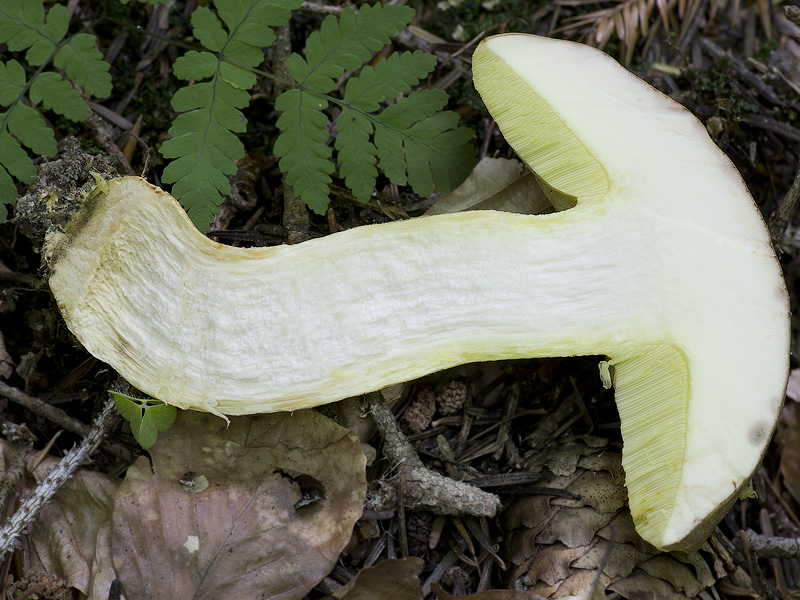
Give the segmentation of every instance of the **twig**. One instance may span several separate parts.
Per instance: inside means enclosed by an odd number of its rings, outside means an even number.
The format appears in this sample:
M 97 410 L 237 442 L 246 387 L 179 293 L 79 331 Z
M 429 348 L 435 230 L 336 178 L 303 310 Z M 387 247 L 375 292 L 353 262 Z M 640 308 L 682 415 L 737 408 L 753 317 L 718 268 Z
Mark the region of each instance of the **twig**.
M 90 433 L 91 427 L 72 417 L 62 410 L 34 397 L 28 395 L 18 389 L 0 381 L 0 395 L 14 402 L 23 406 L 35 414 L 51 421 L 66 430 L 82 437 L 86 437 Z M 111 454 L 129 463 L 132 459 L 131 453 L 123 446 L 114 442 L 107 442 L 103 445 Z
M 62 410 L 47 403 L 39 399 L 28 395 L 20 390 L 0 381 L 0 396 L 4 397 L 14 402 L 23 406 L 35 414 L 51 421 L 66 430 L 83 437 L 87 436 L 90 431 L 90 427 L 78 420 L 70 416 Z
M 44 505 L 49 502 L 57 491 L 72 475 L 75 471 L 98 447 L 106 435 L 115 414 L 115 404 L 110 398 L 81 444 L 69 451 L 58 464 L 23 503 L 0 531 L 0 558 L 4 557 L 6 553 L 16 545 L 19 537 L 25 529 L 33 520 Z
M 800 558 L 800 538 L 791 538 L 775 537 L 757 533 L 749 529 L 743 531 L 743 534 L 753 553 L 758 559 L 789 559 Z
M 5 513 L 5 505 L 6 501 L 16 489 L 24 474 L 28 458 L 32 450 L 35 437 L 24 425 L 19 425 L 8 422 L 2 423 L 2 433 L 9 440 L 21 446 L 21 450 L 19 454 L 0 479 L 0 504 L 1 512 Z
M 398 476 L 404 478 L 404 497 L 407 506 L 411 508 L 424 508 L 436 514 L 483 516 L 494 516 L 500 508 L 501 501 L 498 496 L 483 491 L 469 484 L 452 480 L 426 468 L 405 436 L 400 430 L 391 411 L 383 401 L 379 393 L 370 393 L 365 396 L 368 408 L 384 440 L 384 454 L 397 468 L 399 472 Z
M 756 90 L 766 99 L 776 106 L 785 106 L 786 104 L 776 93 L 772 88 L 753 73 L 739 60 L 725 51 L 709 39 L 701 36 L 700 43 L 706 51 L 716 59 L 727 58 L 736 76 L 742 81 Z
M 768 223 L 769 232 L 774 246 L 778 246 L 783 241 L 788 224 L 792 213 L 800 200 L 800 171 L 799 169 L 789 190 L 778 208 L 769 216 Z

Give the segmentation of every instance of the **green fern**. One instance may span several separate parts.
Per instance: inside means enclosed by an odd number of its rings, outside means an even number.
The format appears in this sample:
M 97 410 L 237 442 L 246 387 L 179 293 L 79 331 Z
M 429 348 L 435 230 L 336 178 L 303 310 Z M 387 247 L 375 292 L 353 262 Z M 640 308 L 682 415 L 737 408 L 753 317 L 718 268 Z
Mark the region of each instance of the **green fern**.
M 427 196 L 435 189 L 446 194 L 464 179 L 475 163 L 475 152 L 470 144 L 471 130 L 455 128 L 459 117 L 453 112 L 440 112 L 448 101 L 446 93 L 439 90 L 426 90 L 413 93 L 375 115 L 382 103 L 409 91 L 434 69 L 436 58 L 420 51 L 395 55 L 374 67 L 362 65 L 411 21 L 415 11 L 405 6 L 362 6 L 357 12 L 351 7 L 346 8 L 339 19 L 329 15 L 323 22 L 320 31 L 309 36 L 304 58 L 294 53 L 286 64 L 299 87 L 282 93 L 275 107 L 283 113 L 277 122 L 281 132 L 275 144 L 275 153 L 281 158 L 280 167 L 286 174 L 287 182 L 312 210 L 321 214 L 328 206 L 328 188 L 335 166 L 331 160 L 332 151 L 328 146 L 327 118 L 323 112 L 331 101 L 342 108 L 336 121 L 336 149 L 340 175 L 358 200 L 367 202 L 375 186 L 379 165 L 388 178 L 399 185 L 409 184 L 416 193 Z M 360 75 L 349 78 L 342 100 L 328 96 L 344 72 L 362 69 Z
M 172 107 L 180 113 L 169 130 L 171 137 L 161 147 L 162 156 L 174 159 L 164 170 L 162 181 L 175 184 L 171 192 L 182 202 L 197 227 L 205 229 L 221 203 L 221 194 L 228 194 L 231 188 L 227 176 L 236 173 L 235 161 L 244 156 L 244 146 L 235 134 L 246 131 L 246 119 L 240 110 L 249 105 L 249 91 L 257 81 L 252 70 L 264 61 L 263 48 L 271 45 L 276 39 L 271 27 L 287 24 L 293 10 L 302 4 L 302 0 L 227 0 L 217 2 L 218 13 L 228 31 L 210 9 L 198 6 L 191 18 L 195 36 L 208 51 L 190 51 L 175 62 L 174 75 L 183 80 L 209 80 L 179 89 L 172 100 Z
M 17 194 L 12 175 L 22 182 L 28 182 L 37 174 L 33 162 L 23 145 L 36 154 L 54 155 L 56 151 L 54 132 L 48 127 L 36 109 L 24 103 L 26 94 L 33 105 L 41 104 L 44 109 L 52 111 L 74 121 L 84 121 L 88 115 L 88 109 L 79 92 L 56 72 L 43 70 L 50 61 L 57 68 L 65 70 L 67 77 L 83 88 L 88 94 L 98 97 L 105 97 L 111 94 L 111 79 L 108 65 L 95 47 L 96 39 L 92 34 L 80 33 L 66 38 L 69 22 L 69 13 L 64 5 L 53 5 L 45 16 L 42 0 L 0 0 L 0 43 L 5 43 L 11 52 L 26 51 L 25 58 L 28 64 L 39 68 L 29 80 L 23 67 L 16 59 L 0 63 L 0 106 L 7 107 L 0 114 L 0 222 L 7 218 L 6 204 L 14 204 Z

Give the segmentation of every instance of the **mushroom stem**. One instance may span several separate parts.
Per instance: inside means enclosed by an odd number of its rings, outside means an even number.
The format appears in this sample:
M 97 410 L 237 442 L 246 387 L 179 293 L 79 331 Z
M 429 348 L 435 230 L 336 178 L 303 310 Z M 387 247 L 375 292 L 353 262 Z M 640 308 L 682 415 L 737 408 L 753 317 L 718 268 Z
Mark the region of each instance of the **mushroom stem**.
M 95 198 L 91 222 L 69 234 L 50 250 L 53 257 L 51 285 L 78 337 L 95 356 L 107 357 L 132 384 L 166 402 L 184 408 L 203 408 L 231 415 L 303 408 L 360 394 L 466 362 L 524 357 L 605 354 L 628 345 L 657 324 L 655 272 L 646 264 L 632 265 L 627 258 L 648 241 L 635 234 L 620 244 L 607 222 L 620 218 L 590 205 L 551 215 L 535 216 L 479 211 L 357 228 L 296 246 L 238 249 L 211 242 L 194 229 L 174 200 L 138 178 L 110 180 L 108 193 Z M 121 290 L 107 275 L 110 269 L 124 286 Z

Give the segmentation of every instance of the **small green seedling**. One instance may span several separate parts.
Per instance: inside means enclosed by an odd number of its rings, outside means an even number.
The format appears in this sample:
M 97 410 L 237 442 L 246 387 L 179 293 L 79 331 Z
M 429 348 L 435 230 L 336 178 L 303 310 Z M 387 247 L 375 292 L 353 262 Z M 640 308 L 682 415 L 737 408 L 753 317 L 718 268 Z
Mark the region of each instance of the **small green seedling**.
M 167 430 L 175 421 L 177 414 L 177 409 L 173 406 L 167 405 L 160 401 L 152 399 L 140 399 L 131 397 L 121 393 L 112 391 L 116 407 L 120 414 L 129 421 L 133 435 L 139 444 L 146 449 L 151 447 L 156 443 L 159 432 Z

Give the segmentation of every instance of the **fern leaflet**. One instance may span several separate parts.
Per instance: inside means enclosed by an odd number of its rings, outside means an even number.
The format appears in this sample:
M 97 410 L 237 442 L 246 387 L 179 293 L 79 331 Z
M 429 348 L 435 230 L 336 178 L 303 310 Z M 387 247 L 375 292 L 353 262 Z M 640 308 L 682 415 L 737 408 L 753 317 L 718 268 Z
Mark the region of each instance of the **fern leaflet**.
M 476 155 L 469 142 L 473 133 L 466 129 L 453 129 L 459 120 L 455 113 L 441 111 L 447 101 L 446 93 L 436 90 L 417 92 L 375 115 L 384 101 L 408 92 L 434 69 L 436 57 L 420 51 L 394 55 L 374 67 L 362 65 L 394 35 L 409 23 L 415 12 L 406 6 L 362 6 L 357 12 L 348 6 L 338 21 L 331 15 L 323 21 L 320 31 L 311 35 L 307 41 L 305 59 L 294 53 L 286 64 L 299 87 L 283 93 L 276 102 L 276 108 L 283 112 L 277 123 L 281 132 L 275 144 L 275 153 L 281 158 L 280 167 L 286 174 L 286 181 L 313 211 L 323 213 L 328 205 L 328 185 L 336 168 L 331 160 L 332 150 L 328 147 L 327 118 L 323 112 L 331 101 L 342 108 L 336 122 L 336 149 L 340 175 L 358 200 L 366 202 L 374 189 L 378 173 L 377 163 L 390 180 L 401 185 L 409 184 L 419 195 L 430 195 L 434 189 L 446 193 L 463 180 L 474 165 Z M 328 96 L 346 70 L 355 71 L 362 68 L 360 75 L 349 78 L 342 100 Z M 403 120 L 397 116 L 399 106 L 411 111 Z
M 218 17 L 207 7 L 197 7 L 191 19 L 195 36 L 208 51 L 189 51 L 175 62 L 174 75 L 183 80 L 211 80 L 180 89 L 172 99 L 173 109 L 180 113 L 169 130 L 171 137 L 161 147 L 161 155 L 174 160 L 164 169 L 163 182 L 174 183 L 172 192 L 182 203 L 197 226 L 202 230 L 207 227 L 221 201 L 221 194 L 230 193 L 230 184 L 226 176 L 236 172 L 235 160 L 244 157 L 244 146 L 235 134 L 246 131 L 246 120 L 241 110 L 249 104 L 249 91 L 257 80 L 252 70 L 264 61 L 262 48 L 271 45 L 276 39 L 271 27 L 287 24 L 292 10 L 300 6 L 303 0 L 228 0 L 217 4 Z
M 28 182 L 35 176 L 36 170 L 32 160 L 22 146 L 27 146 L 33 153 L 54 156 L 56 149 L 54 133 L 46 124 L 37 111 L 23 102 L 26 92 L 32 104 L 39 104 L 73 121 L 84 121 L 88 115 L 88 109 L 80 94 L 58 73 L 40 69 L 29 82 L 24 67 L 17 61 L 12 59 L 5 63 L 0 62 L 0 106 L 7 107 L 0 114 L 0 222 L 7 218 L 6 204 L 14 204 L 17 194 L 12 175 L 22 182 Z M 95 46 L 96 40 L 93 35 L 82 33 L 66 38 L 69 22 L 67 7 L 57 4 L 52 6 L 46 14 L 41 0 L 0 0 L 0 43 L 5 43 L 10 51 L 19 52 L 26 51 L 25 59 L 31 66 L 41 67 L 51 60 L 56 67 L 65 70 L 68 76 L 90 94 L 97 97 L 105 97 L 111 94 L 111 79 L 108 66 Z

